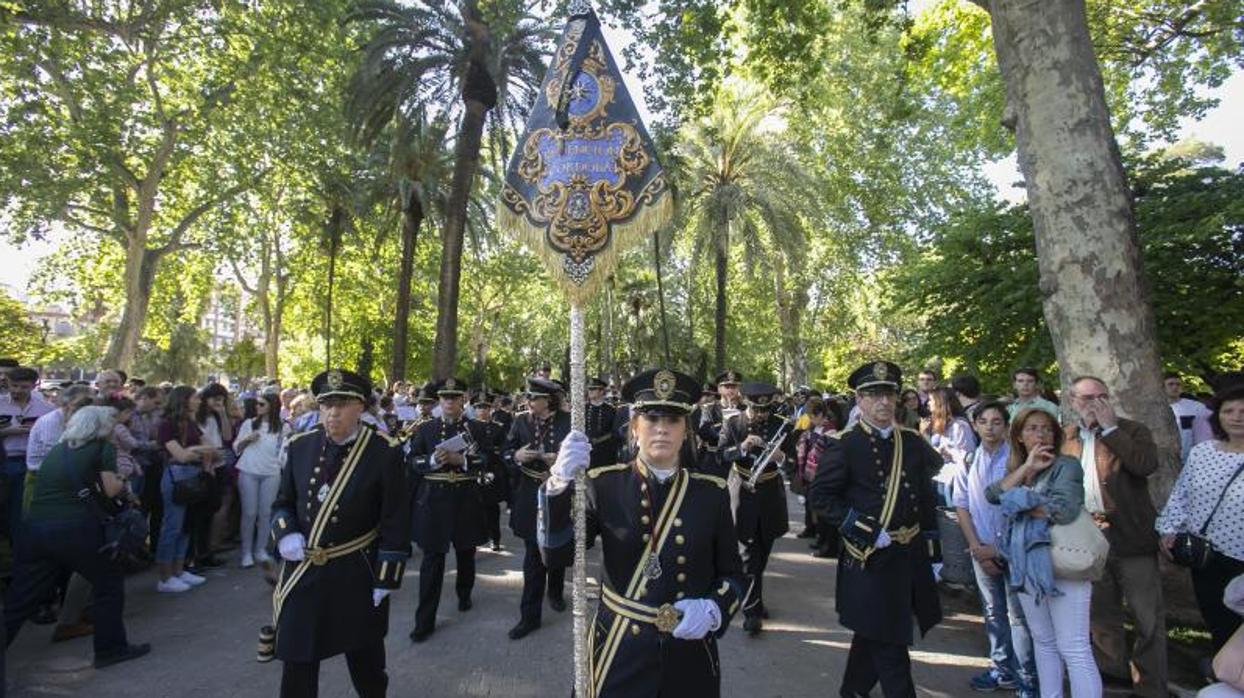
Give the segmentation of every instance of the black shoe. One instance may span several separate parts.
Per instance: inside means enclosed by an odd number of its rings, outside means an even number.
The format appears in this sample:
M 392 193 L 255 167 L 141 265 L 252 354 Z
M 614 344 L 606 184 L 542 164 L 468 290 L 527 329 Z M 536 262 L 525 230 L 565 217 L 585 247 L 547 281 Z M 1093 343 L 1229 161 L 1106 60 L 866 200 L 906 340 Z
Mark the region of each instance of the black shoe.
M 812 538 L 816 536 L 815 528 L 807 527 L 797 535 L 797 538 L 803 539 Z
M 141 644 L 131 644 L 120 650 L 102 656 L 96 655 L 94 662 L 94 668 L 100 669 L 143 656 L 149 653 L 152 646 L 148 643 Z
M 508 632 L 508 637 L 512 640 L 518 640 L 524 637 L 540 627 L 541 623 L 538 621 L 527 622 L 529 621 L 521 621 Z
M 461 612 L 465 612 L 471 610 L 473 606 L 473 604 L 470 597 L 463 597 L 459 599 L 458 606 L 458 610 Z
M 412 642 L 421 643 L 425 641 L 433 632 L 434 628 L 420 628 L 416 627 L 409 635 Z
M 49 625 L 58 622 L 58 614 L 52 609 L 51 605 L 43 605 L 38 608 L 29 621 L 37 625 Z
M 766 620 L 770 619 L 770 615 L 766 608 L 762 606 L 760 616 L 762 619 Z
M 753 637 L 759 634 L 762 629 L 762 621 L 760 617 L 755 616 L 749 617 L 744 620 L 743 629 L 748 635 Z
M 491 544 L 491 550 L 494 552 L 499 552 L 504 549 L 499 541 L 493 541 Z
M 551 596 L 549 598 L 549 604 L 552 609 L 557 612 L 564 612 L 567 607 L 564 597 L 560 596 L 555 597 Z
M 212 555 L 197 558 L 195 565 L 197 569 L 212 569 L 219 568 L 224 566 L 224 561 Z

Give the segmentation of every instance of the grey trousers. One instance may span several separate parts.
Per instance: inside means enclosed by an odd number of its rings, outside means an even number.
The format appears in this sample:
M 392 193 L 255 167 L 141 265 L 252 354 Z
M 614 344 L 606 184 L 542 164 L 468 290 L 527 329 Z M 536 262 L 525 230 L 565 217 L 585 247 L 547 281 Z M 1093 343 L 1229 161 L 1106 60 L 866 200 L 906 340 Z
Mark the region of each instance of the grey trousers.
M 1166 643 L 1165 611 L 1157 553 L 1150 555 L 1121 557 L 1110 555 L 1102 579 L 1093 584 L 1091 612 L 1091 630 L 1093 649 L 1098 666 L 1104 675 L 1132 679 L 1134 693 L 1145 698 L 1165 698 L 1169 697 Z M 1124 626 L 1124 602 L 1135 620 L 1135 638 L 1131 648 L 1127 647 Z

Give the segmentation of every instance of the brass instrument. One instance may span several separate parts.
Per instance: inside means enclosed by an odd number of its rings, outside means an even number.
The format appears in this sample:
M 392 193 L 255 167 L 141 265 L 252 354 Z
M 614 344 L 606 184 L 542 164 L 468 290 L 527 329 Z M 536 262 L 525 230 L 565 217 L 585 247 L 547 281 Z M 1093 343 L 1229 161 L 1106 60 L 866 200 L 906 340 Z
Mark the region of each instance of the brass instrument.
M 760 476 L 767 467 L 782 443 L 789 430 L 795 423 L 794 419 L 786 418 L 778 429 L 765 445 L 759 456 L 755 459 L 749 479 L 743 485 L 750 491 L 754 491 Z M 749 432 L 757 433 L 761 424 L 754 422 L 749 425 Z

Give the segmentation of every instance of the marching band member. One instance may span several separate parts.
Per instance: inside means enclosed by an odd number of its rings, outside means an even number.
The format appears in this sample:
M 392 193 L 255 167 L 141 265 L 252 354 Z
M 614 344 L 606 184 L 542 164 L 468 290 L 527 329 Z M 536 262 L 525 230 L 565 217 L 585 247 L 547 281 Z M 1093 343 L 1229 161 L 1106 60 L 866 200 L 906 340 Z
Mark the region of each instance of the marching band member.
M 725 481 L 690 469 L 681 460 L 693 452 L 683 447 L 692 436 L 688 417 L 699 394 L 699 385 L 688 376 L 663 369 L 644 372 L 623 386 L 624 397 L 632 403 L 630 428 L 638 450 L 634 461 L 589 470 L 586 503 L 588 545 L 601 538 L 604 572 L 601 603 L 589 633 L 589 698 L 680 696 L 712 697 L 720 695 L 720 665 L 716 643 L 740 605 L 742 591 L 742 570 Z M 542 492 L 542 547 L 549 565 L 569 565 L 573 557 L 572 499 L 570 482 L 589 465 L 591 445 L 584 433 L 574 432 L 566 438 Z
M 341 369 L 319 373 L 310 386 L 320 406 L 320 424 L 290 438 L 273 513 L 272 533 L 284 562 L 274 596 L 273 625 L 261 630 L 260 661 L 280 658 L 284 663 L 280 694 L 283 698 L 314 698 L 318 693 L 319 661 L 344 653 L 353 684 L 360 697 L 375 698 L 387 694 L 384 641 L 388 626 L 388 595 L 400 586 L 410 549 L 410 497 L 406 469 L 396 442 L 359 421 L 372 386 L 366 378 Z

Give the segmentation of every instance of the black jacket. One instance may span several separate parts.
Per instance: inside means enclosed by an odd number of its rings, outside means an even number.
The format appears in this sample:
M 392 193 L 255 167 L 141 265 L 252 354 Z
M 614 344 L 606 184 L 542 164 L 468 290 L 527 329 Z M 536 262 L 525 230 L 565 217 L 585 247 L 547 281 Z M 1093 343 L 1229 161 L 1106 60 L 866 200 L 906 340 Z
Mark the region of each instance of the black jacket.
M 863 562 L 845 550 L 840 557 L 836 590 L 838 611 L 843 625 L 871 640 L 910 645 L 913 638 L 912 615 L 916 616 L 923 635 L 943 618 L 931 564 L 941 559 L 937 541 L 937 493 L 932 477 L 942 468 L 942 459 L 916 431 L 896 427 L 889 437 L 861 422 L 829 438 L 818 462 L 816 475 L 808 490 L 808 502 L 820 520 L 839 528 L 845 545 L 849 544 L 868 554 Z M 872 549 L 886 502 L 887 486 L 891 476 L 896 438 L 902 440 L 902 454 L 893 512 L 885 528 L 891 533 L 916 527 L 920 533 L 907 544 L 896 542 L 883 549 Z
M 451 424 L 439 417 L 420 424 L 408 443 L 408 463 L 420 477 L 414 497 L 412 531 L 414 540 L 424 552 L 445 553 L 451 544 L 460 549 L 474 548 L 487 540 L 482 494 L 478 478 L 487 466 L 487 455 L 478 451 L 479 424 L 462 418 Z M 468 432 L 468 443 L 475 443 L 477 448 L 469 450 L 464 466 L 438 466 L 432 457 L 436 446 L 462 432 Z
M 388 602 L 375 607 L 372 600 L 373 588 L 398 589 L 410 551 L 410 494 L 406 469 L 397 443 L 366 425 L 361 425 L 354 439 L 343 446 L 327 441 L 322 425 L 290 438 L 272 518 L 272 534 L 277 541 L 297 531 L 305 536 L 309 561 L 316 550 L 345 545 L 374 532 L 376 540 L 357 551 L 319 563 L 284 563 L 278 590 L 297 578 L 284 596 L 277 622 L 276 657 L 285 661 L 310 662 L 374 645 L 387 635 Z
M 537 494 L 540 486 L 547 477 L 548 464 L 538 459 L 526 464 L 520 464 L 514 458 L 515 452 L 525 446 L 541 450 L 545 453 L 556 453 L 570 429 L 570 414 L 558 410 L 540 423 L 534 420 L 528 411 L 515 416 L 503 452 L 503 459 L 510 470 L 512 490 L 511 505 L 511 527 L 514 533 L 525 540 L 534 542 L 536 537 Z
M 767 443 L 783 425 L 783 419 L 770 414 L 763 424 L 753 425 L 745 411 L 728 419 L 720 431 L 718 457 L 722 466 L 732 471 L 729 477 L 740 482 L 735 513 L 736 531 L 740 541 L 745 543 L 757 539 L 767 544 L 783 536 L 789 530 L 788 513 L 785 489 L 776 465 L 771 461 L 753 491 L 740 484 L 750 478 L 755 461 L 763 448 L 741 449 L 742 442 L 754 432 Z M 793 461 L 795 443 L 788 430 L 779 447 L 789 460 Z

